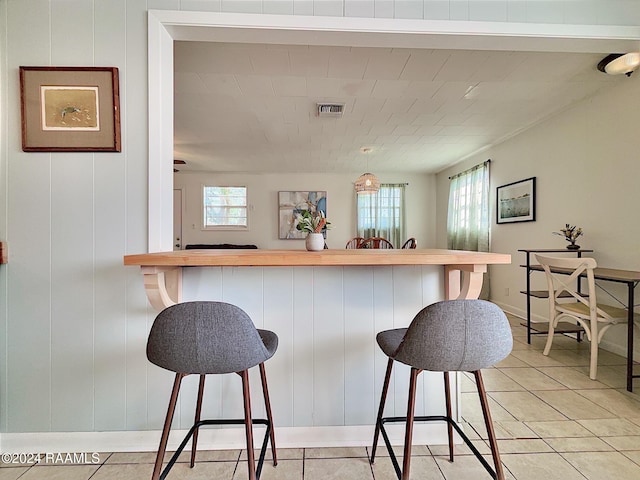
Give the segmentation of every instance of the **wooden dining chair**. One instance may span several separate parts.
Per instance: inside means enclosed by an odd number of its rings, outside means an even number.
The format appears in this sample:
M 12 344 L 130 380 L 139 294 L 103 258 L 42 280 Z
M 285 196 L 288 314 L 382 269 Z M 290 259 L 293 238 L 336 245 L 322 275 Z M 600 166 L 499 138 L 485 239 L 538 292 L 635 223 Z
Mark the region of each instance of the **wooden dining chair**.
M 591 342 L 590 351 L 590 365 L 589 378 L 595 381 L 597 373 L 598 346 L 605 332 L 613 325 L 627 323 L 628 310 L 596 302 L 596 289 L 593 269 L 597 266 L 595 259 L 591 258 L 560 258 L 535 255 L 536 260 L 543 268 L 547 278 L 549 298 L 549 323 L 547 341 L 543 352 L 545 356 L 549 354 L 558 322 L 562 319 L 568 319 L 578 324 L 584 328 L 587 338 Z M 580 276 L 586 276 L 587 290 L 587 298 L 577 290 Z
M 362 237 L 354 237 L 347 242 L 345 248 L 348 249 L 355 249 L 359 248 L 360 243 L 365 239 Z
M 384 238 L 380 237 L 370 237 L 363 240 L 358 248 L 383 249 L 392 249 L 394 248 L 391 242 Z
M 415 238 L 411 237 L 403 244 L 401 248 L 404 249 L 416 249 L 417 247 L 417 243 Z

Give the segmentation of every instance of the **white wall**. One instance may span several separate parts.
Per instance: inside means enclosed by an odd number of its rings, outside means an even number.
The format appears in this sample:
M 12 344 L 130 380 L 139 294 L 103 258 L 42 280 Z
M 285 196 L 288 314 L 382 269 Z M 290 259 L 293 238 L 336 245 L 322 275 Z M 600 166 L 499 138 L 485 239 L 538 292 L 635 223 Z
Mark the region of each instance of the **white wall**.
M 638 135 L 640 120 L 640 75 L 629 77 L 620 77 L 608 90 L 593 98 L 582 102 L 529 130 L 438 175 L 437 180 L 437 244 L 446 246 L 446 199 L 448 195 L 448 176 L 491 157 L 492 228 L 491 243 L 492 251 L 512 254 L 512 265 L 491 268 L 491 295 L 493 300 L 518 315 L 526 315 L 526 297 L 518 292 L 525 289 L 526 274 L 520 266 L 526 257 L 517 249 L 563 248 L 567 245 L 563 238 L 552 234 L 568 223 L 582 227 L 585 235 L 576 242 L 584 248 L 592 249 L 599 266 L 640 271 L 640 224 L 637 213 L 640 206 Z M 536 222 L 497 225 L 495 219 L 495 187 L 530 177 L 536 177 Z M 615 326 L 604 336 L 603 347 L 626 356 L 626 326 Z M 546 301 L 532 299 L 532 310 L 535 321 L 548 318 Z M 626 301 L 626 289 L 607 282 L 597 282 L 622 301 Z M 534 273 L 531 278 L 535 289 L 546 289 L 543 275 Z M 621 306 L 601 291 L 601 301 L 617 306 Z M 636 304 L 640 296 L 640 290 L 636 290 Z M 510 295 L 504 295 L 507 287 Z
M 9 264 L 0 267 L 0 431 L 11 432 L 141 430 L 160 427 L 169 381 L 155 377 L 144 355 L 146 336 L 154 314 L 146 302 L 138 269 L 122 266 L 122 255 L 147 251 L 147 232 L 147 9 L 202 10 L 290 14 L 530 22 L 639 25 L 640 15 L 634 0 L 610 2 L 578 1 L 573 2 L 507 1 L 478 2 L 456 1 L 308 0 L 270 1 L 213 0 L 0 0 L 0 122 L 0 236 L 9 246 Z M 120 70 L 123 152 L 119 153 L 27 153 L 21 152 L 18 71 L 20 65 L 117 66 Z M 569 219 L 585 226 L 589 240 L 596 230 L 584 217 L 576 215 Z M 560 214 L 543 229 L 549 231 L 567 220 Z M 615 251 L 600 244 L 600 252 Z M 619 179 L 630 187 L 630 177 Z
M 183 190 L 184 203 L 183 214 L 183 246 L 196 243 L 217 243 L 256 244 L 259 248 L 278 249 L 304 249 L 304 240 L 278 240 L 278 191 L 327 191 L 327 216 L 333 227 L 327 232 L 327 245 L 331 248 L 343 248 L 348 240 L 356 235 L 356 199 L 352 184 L 359 174 L 211 174 L 182 172 L 174 176 L 174 188 Z M 408 183 L 406 188 L 407 228 L 407 238 L 415 237 L 422 248 L 435 247 L 435 175 L 424 175 L 379 174 L 382 183 Z M 205 231 L 201 230 L 202 218 L 202 184 L 213 185 L 248 186 L 249 208 L 249 231 Z

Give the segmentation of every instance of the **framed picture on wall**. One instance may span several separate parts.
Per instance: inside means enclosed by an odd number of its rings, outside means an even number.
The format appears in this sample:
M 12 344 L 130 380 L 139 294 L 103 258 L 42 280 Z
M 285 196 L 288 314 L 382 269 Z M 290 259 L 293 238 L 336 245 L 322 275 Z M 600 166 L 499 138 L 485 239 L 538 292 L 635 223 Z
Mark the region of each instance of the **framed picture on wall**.
M 525 179 L 498 187 L 496 196 L 497 202 L 496 210 L 497 211 L 497 224 L 535 221 L 535 193 L 536 177 Z
M 279 239 L 303 239 L 308 235 L 304 232 L 296 229 L 297 224 L 296 215 L 304 210 L 311 210 L 312 212 L 321 211 L 326 215 L 326 209 L 327 191 L 278 191 L 279 227 Z
M 119 90 L 118 69 L 114 67 L 27 67 L 21 66 L 20 71 L 22 129 L 22 151 L 32 152 L 119 152 L 121 148 Z

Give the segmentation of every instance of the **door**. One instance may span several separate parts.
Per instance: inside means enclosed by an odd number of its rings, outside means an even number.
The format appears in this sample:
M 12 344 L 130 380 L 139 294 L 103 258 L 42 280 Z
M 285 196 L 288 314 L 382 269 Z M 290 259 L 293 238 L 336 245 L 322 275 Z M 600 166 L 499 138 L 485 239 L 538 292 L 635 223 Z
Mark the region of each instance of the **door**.
M 173 251 L 182 250 L 182 189 L 173 189 Z

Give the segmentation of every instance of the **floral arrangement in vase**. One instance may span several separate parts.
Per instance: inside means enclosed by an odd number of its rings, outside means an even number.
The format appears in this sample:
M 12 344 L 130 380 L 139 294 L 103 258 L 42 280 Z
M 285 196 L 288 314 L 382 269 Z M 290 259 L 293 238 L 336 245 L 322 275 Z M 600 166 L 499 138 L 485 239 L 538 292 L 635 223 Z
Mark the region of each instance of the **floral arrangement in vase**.
M 308 233 L 305 243 L 307 250 L 312 251 L 316 251 L 323 250 L 325 247 L 324 237 L 322 233 L 323 230 L 331 228 L 331 223 L 327 221 L 326 217 L 323 211 L 302 210 L 300 213 L 296 213 L 296 229 Z
M 329 229 L 331 224 L 326 218 L 324 212 L 320 211 L 313 212 L 309 210 L 302 210 L 302 213 L 296 213 L 297 222 L 296 227 L 297 230 L 309 233 L 321 233 L 324 228 Z
M 568 224 L 565 224 L 565 228 L 562 229 L 558 232 L 553 232 L 553 234 L 564 236 L 565 240 L 571 243 L 567 247 L 567 249 L 574 250 L 580 249 L 580 246 L 575 243 L 578 238 L 583 235 L 582 228 Z

